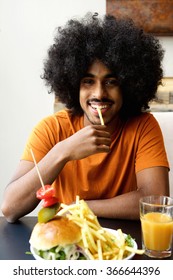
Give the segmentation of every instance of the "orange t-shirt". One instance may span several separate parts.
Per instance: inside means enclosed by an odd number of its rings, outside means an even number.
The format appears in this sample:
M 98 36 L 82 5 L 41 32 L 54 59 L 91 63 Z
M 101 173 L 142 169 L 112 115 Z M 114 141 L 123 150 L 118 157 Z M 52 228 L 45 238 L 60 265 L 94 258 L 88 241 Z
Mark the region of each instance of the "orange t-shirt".
M 68 204 L 74 202 L 77 194 L 82 199 L 99 199 L 110 198 L 137 189 L 136 177 L 136 173 L 143 169 L 158 166 L 164 166 L 169 168 L 167 157 L 164 146 L 162 134 L 159 126 L 153 115 L 149 113 L 144 113 L 137 117 L 134 117 L 126 121 L 120 121 L 118 126 L 112 136 L 111 153 L 106 153 L 96 154 L 80 160 L 69 161 L 64 167 L 53 184 L 57 191 L 57 195 L 60 201 Z M 43 119 L 33 130 L 29 138 L 22 156 L 23 160 L 33 161 L 30 151 L 31 147 L 38 163 L 58 142 L 63 140 L 70 136 L 79 130 L 83 128 L 83 116 L 79 117 L 69 115 L 68 110 L 63 110 Z

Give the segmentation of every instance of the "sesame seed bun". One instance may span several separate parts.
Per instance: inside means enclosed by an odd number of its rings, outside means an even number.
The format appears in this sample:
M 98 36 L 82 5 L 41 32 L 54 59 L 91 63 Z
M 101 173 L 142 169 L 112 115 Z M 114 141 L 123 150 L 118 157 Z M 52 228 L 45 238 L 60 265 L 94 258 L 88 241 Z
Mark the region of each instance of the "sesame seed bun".
M 58 245 L 62 245 L 63 246 L 71 244 L 75 244 L 79 242 L 81 239 L 81 231 L 80 227 L 76 225 L 73 221 L 71 221 L 65 217 L 58 217 L 51 220 L 46 223 L 37 223 L 34 227 L 29 241 L 32 247 L 38 250 L 48 250 Z

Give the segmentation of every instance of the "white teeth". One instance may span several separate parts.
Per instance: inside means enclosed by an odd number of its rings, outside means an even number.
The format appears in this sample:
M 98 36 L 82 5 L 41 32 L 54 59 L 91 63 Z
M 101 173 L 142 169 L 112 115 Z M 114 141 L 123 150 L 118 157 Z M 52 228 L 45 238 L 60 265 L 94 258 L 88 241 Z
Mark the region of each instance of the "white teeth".
M 92 108 L 97 109 L 98 108 L 103 109 L 109 107 L 106 105 L 91 105 Z

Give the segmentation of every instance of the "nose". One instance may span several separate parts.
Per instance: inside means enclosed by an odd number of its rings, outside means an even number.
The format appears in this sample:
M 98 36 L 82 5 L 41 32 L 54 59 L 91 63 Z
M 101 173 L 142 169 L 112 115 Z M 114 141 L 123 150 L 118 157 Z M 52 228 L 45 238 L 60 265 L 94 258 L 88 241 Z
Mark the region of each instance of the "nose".
M 104 87 L 101 83 L 97 83 L 97 84 L 94 89 L 93 93 L 93 97 L 97 99 L 101 99 L 105 97 L 107 97 L 107 93 Z

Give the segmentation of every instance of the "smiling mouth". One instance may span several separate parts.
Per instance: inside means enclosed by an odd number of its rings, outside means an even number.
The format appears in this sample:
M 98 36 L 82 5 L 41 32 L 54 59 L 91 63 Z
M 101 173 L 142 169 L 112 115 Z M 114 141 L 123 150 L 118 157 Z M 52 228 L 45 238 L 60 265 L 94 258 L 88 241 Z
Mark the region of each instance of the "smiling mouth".
M 90 104 L 93 109 L 95 109 L 99 108 L 100 110 L 102 109 L 106 109 L 111 106 L 109 105 L 97 105 L 93 104 L 95 105 L 91 104 Z
M 111 107 L 112 103 L 108 102 L 109 103 L 103 103 L 105 104 L 101 103 L 97 102 L 98 103 L 94 102 L 89 102 L 90 103 L 88 103 L 90 107 L 91 105 L 92 110 L 96 112 L 97 112 L 97 108 L 100 109 L 100 110 L 103 114 L 106 113 L 107 110 Z

